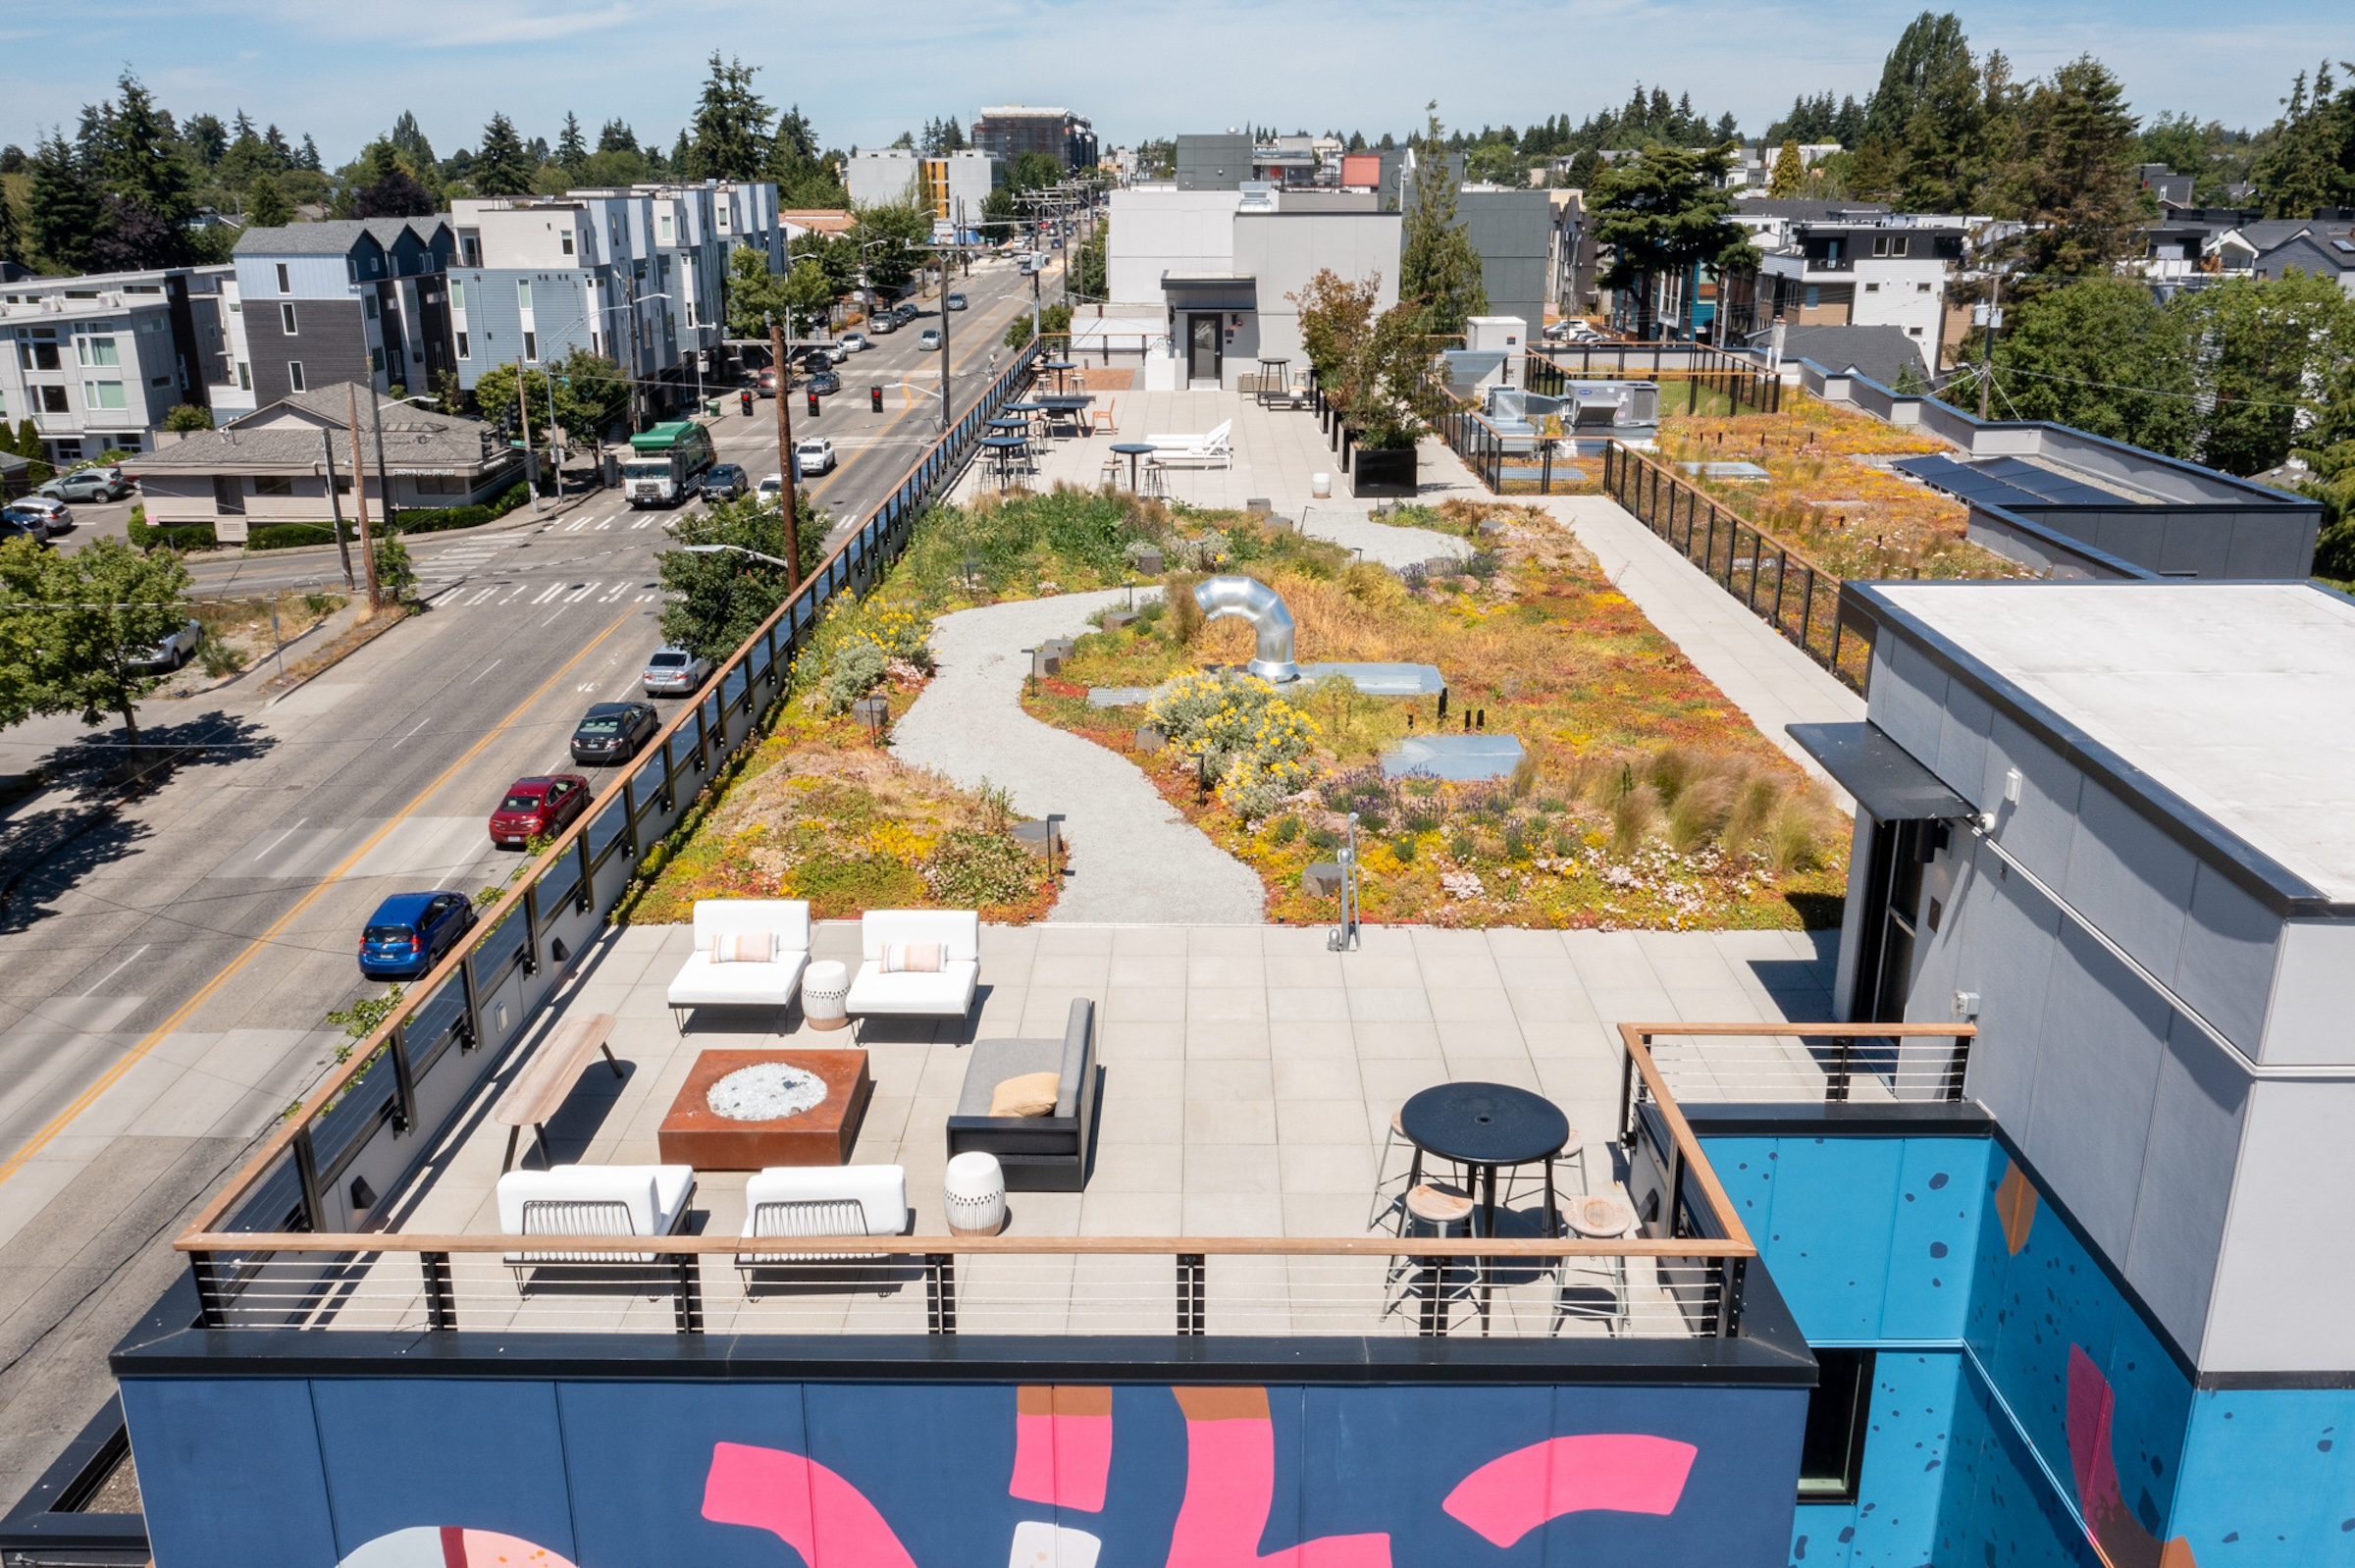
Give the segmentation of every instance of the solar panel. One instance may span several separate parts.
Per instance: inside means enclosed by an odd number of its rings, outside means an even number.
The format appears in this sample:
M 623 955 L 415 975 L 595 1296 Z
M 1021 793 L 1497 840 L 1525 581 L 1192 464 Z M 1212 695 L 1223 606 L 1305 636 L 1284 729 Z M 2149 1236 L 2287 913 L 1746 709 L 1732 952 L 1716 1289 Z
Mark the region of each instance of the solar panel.
M 2060 504 L 2120 504 L 2126 498 L 2011 456 L 1986 462 L 1961 463 L 1940 455 L 1897 459 L 1891 466 L 1968 502 L 2012 508 Z

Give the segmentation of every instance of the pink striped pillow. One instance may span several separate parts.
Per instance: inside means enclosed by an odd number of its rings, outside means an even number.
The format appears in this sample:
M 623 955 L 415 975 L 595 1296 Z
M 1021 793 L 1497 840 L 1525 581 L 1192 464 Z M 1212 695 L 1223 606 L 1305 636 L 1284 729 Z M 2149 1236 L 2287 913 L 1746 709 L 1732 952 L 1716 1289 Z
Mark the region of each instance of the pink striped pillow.
M 713 937 L 711 959 L 712 964 L 748 963 L 768 964 L 775 961 L 776 934 L 768 931 L 721 933 Z
M 881 972 L 941 972 L 945 960 L 945 945 L 936 943 L 885 943 L 882 947 Z

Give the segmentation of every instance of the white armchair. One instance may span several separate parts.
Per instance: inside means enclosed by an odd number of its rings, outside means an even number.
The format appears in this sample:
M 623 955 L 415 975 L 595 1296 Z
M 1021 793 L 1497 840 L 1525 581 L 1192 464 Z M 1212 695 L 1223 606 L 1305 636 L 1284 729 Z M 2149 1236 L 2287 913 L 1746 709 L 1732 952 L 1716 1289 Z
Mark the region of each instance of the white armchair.
M 852 1016 L 963 1017 L 969 1011 L 977 985 L 979 918 L 976 911 L 868 911 L 862 918 L 863 962 L 850 987 L 845 1006 Z M 943 963 L 937 972 L 885 969 L 885 947 L 890 944 L 941 944 Z
M 805 900 L 698 900 L 694 913 L 695 949 L 668 988 L 666 1000 L 683 1034 L 686 1015 L 697 1006 L 767 1006 L 783 1011 L 790 1006 L 809 956 L 811 940 L 809 906 Z M 769 962 L 734 962 L 720 950 L 723 938 L 762 934 L 773 937 Z
M 668 1235 L 683 1228 L 696 1183 L 694 1168 L 683 1165 L 558 1165 L 544 1171 L 512 1170 L 498 1177 L 496 1192 L 501 1233 L 519 1236 Z M 542 1264 L 607 1266 L 654 1263 L 655 1254 L 549 1250 L 508 1252 L 503 1261 L 516 1272 L 519 1285 L 526 1271 Z

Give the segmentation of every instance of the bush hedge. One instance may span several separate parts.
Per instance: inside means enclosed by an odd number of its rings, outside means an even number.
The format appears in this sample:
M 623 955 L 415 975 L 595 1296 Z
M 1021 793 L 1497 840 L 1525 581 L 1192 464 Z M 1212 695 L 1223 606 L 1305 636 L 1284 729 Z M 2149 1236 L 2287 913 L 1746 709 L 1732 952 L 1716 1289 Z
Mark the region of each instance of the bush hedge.
M 145 520 L 144 505 L 134 506 L 128 523 L 128 536 L 132 546 L 142 550 L 164 548 L 184 551 L 215 547 L 218 543 L 214 526 L 208 523 L 151 526 Z
M 527 486 L 518 482 L 489 503 L 458 507 L 403 509 L 396 514 L 394 532 L 404 535 L 476 527 L 494 521 L 527 502 Z M 286 522 L 251 528 L 245 548 L 250 550 L 268 550 L 334 542 L 332 522 Z

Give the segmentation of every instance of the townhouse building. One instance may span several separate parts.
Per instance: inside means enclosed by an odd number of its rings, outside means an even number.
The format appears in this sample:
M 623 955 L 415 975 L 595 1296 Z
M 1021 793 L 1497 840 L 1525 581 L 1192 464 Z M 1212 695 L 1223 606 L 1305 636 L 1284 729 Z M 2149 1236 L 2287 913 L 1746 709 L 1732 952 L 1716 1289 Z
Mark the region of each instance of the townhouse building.
M 239 382 L 249 381 L 255 406 L 266 406 L 315 387 L 350 380 L 388 392 L 395 385 L 424 392 L 451 368 L 445 272 L 457 252 L 448 222 L 435 218 L 334 220 L 244 232 L 233 254 L 246 355 Z
M 1765 254 L 1757 273 L 1758 314 L 1761 323 L 1779 318 L 1795 325 L 1896 326 L 1923 348 L 1924 357 L 1934 365 L 1938 346 L 1948 340 L 1950 321 L 1948 283 L 1965 258 L 1967 221 L 1960 217 L 1851 214 L 1824 220 L 1792 222 L 1785 246 Z

